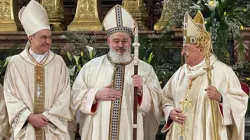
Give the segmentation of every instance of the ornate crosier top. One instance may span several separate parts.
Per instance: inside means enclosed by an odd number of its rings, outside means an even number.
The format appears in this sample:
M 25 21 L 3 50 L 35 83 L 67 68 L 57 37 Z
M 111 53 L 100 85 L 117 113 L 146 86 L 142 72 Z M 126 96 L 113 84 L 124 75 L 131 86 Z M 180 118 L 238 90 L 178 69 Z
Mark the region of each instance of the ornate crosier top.
M 211 39 L 210 34 L 206 31 L 199 31 L 196 40 L 197 38 L 197 46 L 202 48 L 204 50 L 206 66 L 206 67 L 203 69 L 207 71 L 207 75 L 208 85 L 211 86 L 212 84 L 212 75 L 211 71 L 213 68 L 212 64 L 211 66 L 210 58 L 212 50 Z M 210 100 L 210 104 L 212 113 L 213 132 L 213 136 L 214 140 L 218 140 L 217 125 L 217 121 L 215 117 L 215 112 L 214 107 L 216 103 L 215 104 L 213 100 Z
M 199 31 L 196 40 L 197 38 L 197 46 L 203 49 L 205 57 L 206 67 L 207 68 L 203 68 L 207 71 L 208 75 L 208 82 L 210 86 L 211 84 L 211 71 L 213 68 L 210 63 L 210 56 L 213 50 L 212 47 L 210 33 L 206 31 Z
M 210 33 L 204 30 L 205 31 L 199 31 L 197 36 L 196 38 L 197 42 L 197 46 L 203 49 L 204 51 L 204 55 L 206 56 L 210 56 L 210 53 L 213 52 L 213 49 L 211 44 L 211 40 Z
M 134 42 L 132 45 L 133 45 L 134 49 L 134 64 L 137 65 L 138 65 L 139 61 L 139 57 L 138 59 L 139 55 L 139 51 L 138 53 L 140 45 L 140 43 L 138 41 L 138 25 L 136 21 L 134 21 L 133 28 Z

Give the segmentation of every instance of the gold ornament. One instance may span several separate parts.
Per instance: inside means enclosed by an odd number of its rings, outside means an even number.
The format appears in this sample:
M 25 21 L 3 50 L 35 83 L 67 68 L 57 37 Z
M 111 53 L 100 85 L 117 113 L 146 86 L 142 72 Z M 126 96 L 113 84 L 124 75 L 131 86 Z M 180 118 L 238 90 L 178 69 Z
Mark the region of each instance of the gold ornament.
M 0 0 L 0 31 L 17 31 L 17 26 L 14 19 L 14 13 L 13 11 L 14 7 L 14 3 L 13 5 L 14 0 Z
M 63 27 L 62 23 L 64 19 L 63 1 L 64 0 L 41 0 L 41 3 L 46 10 L 47 11 L 50 23 L 52 26 L 52 28 L 51 29 L 55 31 L 62 31 L 64 27 Z
M 76 12 L 74 19 L 70 25 L 68 26 L 67 30 L 70 31 L 100 31 L 102 30 L 102 26 L 99 19 L 98 12 L 97 4 L 97 0 L 78 0 Z

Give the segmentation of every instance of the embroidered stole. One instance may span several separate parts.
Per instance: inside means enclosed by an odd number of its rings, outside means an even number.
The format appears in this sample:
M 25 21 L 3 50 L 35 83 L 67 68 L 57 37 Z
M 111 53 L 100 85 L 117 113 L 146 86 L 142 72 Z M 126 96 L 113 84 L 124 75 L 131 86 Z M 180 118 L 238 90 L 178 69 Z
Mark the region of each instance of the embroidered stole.
M 35 85 L 34 92 L 35 96 L 34 103 L 34 114 L 42 114 L 44 112 L 44 108 L 45 92 L 45 78 L 44 67 L 43 63 L 47 61 L 46 60 L 48 57 L 49 52 L 41 61 L 41 63 L 37 62 L 33 57 L 33 56 L 29 54 L 29 56 L 33 62 L 37 63 L 36 64 L 34 69 L 35 73 Z M 43 129 L 35 128 L 35 130 L 36 140 L 45 140 L 45 136 L 44 131 Z
M 120 114 L 122 102 L 122 95 L 121 98 L 111 102 L 110 122 L 109 127 L 109 140 L 118 140 L 119 138 L 120 119 Z M 119 65 L 115 65 L 114 75 L 113 76 L 113 89 L 121 91 L 123 91 L 124 79 L 125 69 L 125 65 L 123 65 L 117 64 Z

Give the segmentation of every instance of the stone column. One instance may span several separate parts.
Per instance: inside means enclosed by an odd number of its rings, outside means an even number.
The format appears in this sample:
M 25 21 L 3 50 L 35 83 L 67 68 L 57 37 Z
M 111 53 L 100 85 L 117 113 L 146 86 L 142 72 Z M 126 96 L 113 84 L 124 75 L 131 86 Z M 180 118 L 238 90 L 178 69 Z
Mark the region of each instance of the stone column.
M 62 31 L 64 28 L 62 23 L 64 20 L 64 9 L 63 0 L 40 0 L 40 2 L 44 7 L 46 10 L 47 11 L 50 23 L 52 26 L 52 30 L 55 31 Z
M 76 12 L 74 19 L 70 25 L 69 25 L 67 30 L 70 31 L 100 31 L 102 30 L 102 26 L 99 19 L 98 13 L 98 9 L 97 0 L 78 0 Z
M 14 15 L 13 8 L 14 10 L 13 1 L 15 0 L 0 0 L 0 31 L 17 31 L 17 27 L 14 19 Z

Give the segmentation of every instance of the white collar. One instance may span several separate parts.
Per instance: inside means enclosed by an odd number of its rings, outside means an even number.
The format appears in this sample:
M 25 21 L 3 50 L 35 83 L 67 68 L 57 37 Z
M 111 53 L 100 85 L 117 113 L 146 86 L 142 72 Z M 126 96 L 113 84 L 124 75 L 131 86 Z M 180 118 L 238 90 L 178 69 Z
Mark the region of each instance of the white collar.
M 192 67 L 187 65 L 186 63 L 184 67 L 185 72 L 189 79 L 194 79 L 199 76 L 200 76 L 206 73 L 206 70 L 203 69 L 206 67 L 205 59 L 203 59 L 200 63 Z M 211 65 L 215 64 L 214 63 L 217 59 L 214 55 L 211 55 L 210 60 Z
M 38 63 L 43 63 L 41 62 L 46 60 L 47 59 L 43 59 L 47 56 L 48 52 L 47 52 L 41 55 L 39 55 L 33 52 L 31 48 L 30 47 L 29 52 L 32 56 Z

